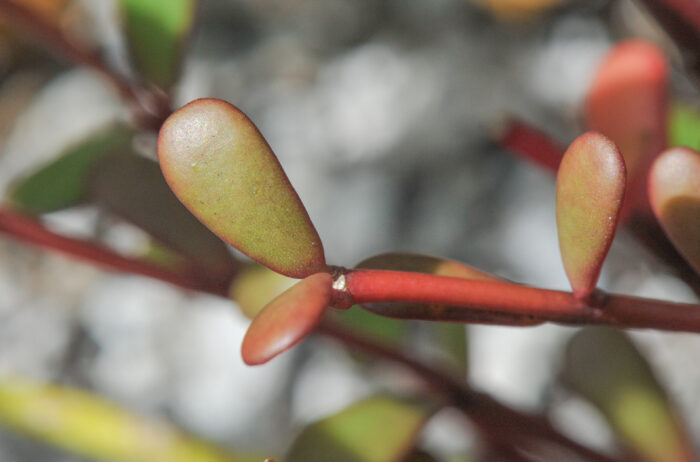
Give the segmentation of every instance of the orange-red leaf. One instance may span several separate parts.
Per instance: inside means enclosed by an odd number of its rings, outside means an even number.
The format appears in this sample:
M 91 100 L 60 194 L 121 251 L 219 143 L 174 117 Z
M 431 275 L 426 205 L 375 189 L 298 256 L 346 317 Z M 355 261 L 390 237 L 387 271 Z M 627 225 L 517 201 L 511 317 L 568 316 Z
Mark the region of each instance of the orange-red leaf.
M 575 295 L 581 298 L 588 296 L 594 289 L 604 260 L 614 237 L 625 190 L 626 172 L 623 158 L 614 143 L 599 133 L 589 132 L 580 136 L 570 145 L 563 158 L 558 172 L 557 183 L 556 214 L 559 242 L 564 266 Z
M 330 302 L 332 291 L 332 276 L 327 273 L 318 273 L 304 279 L 283 293 L 268 304 L 257 316 L 250 325 L 242 344 L 242 356 L 245 363 L 251 365 L 263 364 L 296 344 L 313 331 L 320 320 Z
M 158 151 L 162 170 L 170 187 L 189 210 L 217 235 L 252 258 L 278 272 L 290 277 L 301 278 L 326 270 L 324 253 L 320 239 L 302 203 L 268 144 L 248 117 L 231 104 L 215 99 L 199 99 L 184 106 L 168 118 L 160 131 Z
M 694 269 L 700 275 L 700 153 L 689 148 L 679 147 L 667 150 L 656 160 L 651 169 L 649 181 L 649 194 L 653 210 L 667 235 L 677 249 Z

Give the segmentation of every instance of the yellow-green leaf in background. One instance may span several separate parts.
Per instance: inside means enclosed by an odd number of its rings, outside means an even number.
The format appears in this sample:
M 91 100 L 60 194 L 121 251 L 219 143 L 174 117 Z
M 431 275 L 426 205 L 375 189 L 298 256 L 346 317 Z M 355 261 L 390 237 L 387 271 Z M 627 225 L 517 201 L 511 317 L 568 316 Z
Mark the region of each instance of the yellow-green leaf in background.
M 235 301 L 245 316 L 252 319 L 271 301 L 293 285 L 298 281 L 295 279 L 284 276 L 266 267 L 256 263 L 252 263 L 246 265 L 240 269 L 230 288 L 229 294 L 231 299 Z
M 42 383 L 22 378 L 0 378 L 0 426 L 34 438 L 84 457 L 117 462 L 261 462 L 262 456 L 238 455 L 186 434 L 167 423 L 138 416 L 87 392 L 63 386 Z
M 683 146 L 691 148 L 700 152 L 700 111 L 691 107 L 691 106 L 680 103 L 673 106 L 671 112 L 670 117 L 669 130 L 670 146 L 674 147 L 679 146 Z
M 579 331 L 569 342 L 562 374 L 563 382 L 599 409 L 623 443 L 647 462 L 689 462 L 696 460 L 683 423 L 648 364 L 624 331 L 610 328 L 588 327 Z
M 375 396 L 356 403 L 338 413 L 310 425 L 304 429 L 293 444 L 285 461 L 293 462 L 397 462 L 410 453 L 421 430 L 433 411 L 433 407 L 422 402 L 402 400 L 386 396 Z
M 123 153 L 131 150 L 132 130 L 123 126 L 115 125 L 89 137 L 81 142 L 65 150 L 58 158 L 29 176 L 15 183 L 8 192 L 8 199 L 12 207 L 27 213 L 35 214 L 48 213 L 80 204 L 87 199 L 86 194 L 88 172 L 98 159 L 110 153 Z
M 514 20 L 528 18 L 532 16 L 546 11 L 562 3 L 562 0 L 472 0 L 472 1 L 485 7 L 502 19 L 509 20 Z
M 177 81 L 183 52 L 183 48 L 195 21 L 198 0 L 119 0 L 122 12 L 124 27 L 135 66 L 145 79 L 165 90 L 169 91 L 173 84 Z

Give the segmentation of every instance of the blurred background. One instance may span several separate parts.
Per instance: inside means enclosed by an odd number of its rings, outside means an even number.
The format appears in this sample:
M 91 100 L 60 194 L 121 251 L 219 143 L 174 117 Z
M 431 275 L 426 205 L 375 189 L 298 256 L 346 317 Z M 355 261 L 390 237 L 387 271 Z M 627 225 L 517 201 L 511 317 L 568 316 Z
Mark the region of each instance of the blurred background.
M 351 266 L 370 255 L 387 251 L 406 251 L 450 257 L 515 281 L 566 291 L 569 286 L 559 257 L 554 211 L 555 182 L 552 174 L 505 151 L 494 141 L 505 117 L 515 115 L 546 131 L 564 146 L 582 132 L 582 101 L 601 58 L 616 41 L 639 36 L 659 45 L 670 57 L 673 96 L 698 107 L 700 96 L 682 67 L 677 49 L 639 4 L 630 0 L 335 0 L 203 0 L 182 67 L 182 77 L 174 89 L 175 108 L 202 96 L 222 98 L 238 106 L 256 123 L 279 158 L 318 229 L 330 263 Z M 0 377 L 19 376 L 86 389 L 137 413 L 169 421 L 186 431 L 226 447 L 266 454 L 282 454 L 302 426 L 379 390 L 390 390 L 408 379 L 387 366 L 358 365 L 347 351 L 324 339 L 312 339 L 261 368 L 245 367 L 240 358 L 240 342 L 249 322 L 231 301 L 188 292 L 148 278 L 106 271 L 4 237 L 0 236 Z M 126 105 L 106 80 L 90 69 L 75 66 L 35 43 L 6 21 L 0 26 L 0 187 L 5 188 L 99 128 L 129 117 Z M 534 328 L 468 327 L 468 376 L 474 386 L 517 408 L 548 412 L 563 432 L 597 448 L 609 448 L 613 437 L 594 408 L 555 385 L 565 345 L 576 329 L 549 325 Z M 688 422 L 693 441 L 700 443 L 700 336 L 634 331 L 632 336 Z M 110 0 L 27 0 L 73 39 L 98 52 L 112 67 L 131 74 L 117 4 Z M 599 283 L 605 290 L 696 303 L 693 292 L 661 265 L 623 230 L 617 236 Z M 88 205 L 50 214 L 44 218 L 51 228 L 75 236 L 96 237 L 118 249 L 134 249 L 147 240 L 141 231 Z M 443 458 L 466 453 L 477 443 L 472 429 L 449 409 L 433 418 L 421 437 L 421 446 Z M 0 461 L 62 462 L 86 460 L 3 427 L 0 421 Z M 155 134 L 144 133 L 138 136 L 138 150 L 155 153 Z

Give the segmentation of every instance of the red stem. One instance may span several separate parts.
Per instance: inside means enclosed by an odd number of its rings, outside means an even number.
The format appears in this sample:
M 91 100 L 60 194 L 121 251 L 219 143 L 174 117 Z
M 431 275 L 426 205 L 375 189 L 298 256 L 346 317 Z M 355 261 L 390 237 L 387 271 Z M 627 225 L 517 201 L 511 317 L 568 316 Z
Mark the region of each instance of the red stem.
M 55 250 L 110 269 L 138 274 L 161 280 L 187 289 L 196 290 L 226 296 L 225 290 L 220 287 L 214 286 L 204 278 L 198 278 L 190 274 L 173 272 L 138 259 L 126 257 L 95 243 L 68 237 L 52 232 L 43 227 L 41 223 L 26 216 L 6 210 L 0 210 L 0 231 L 19 239 L 47 249 Z
M 122 97 L 132 102 L 138 110 L 135 114 L 135 119 L 146 128 L 159 128 L 162 121 L 170 112 L 168 101 L 166 109 L 162 96 L 142 88 L 136 91 L 132 83 L 109 67 L 95 54 L 72 41 L 65 36 L 61 30 L 37 15 L 30 9 L 11 0 L 0 0 L 0 13 L 11 25 L 20 27 L 27 34 L 44 45 L 74 62 L 91 68 L 107 79 L 118 91 Z
M 532 161 L 550 171 L 556 172 L 563 156 L 564 149 L 548 135 L 525 122 L 516 118 L 508 118 L 504 123 L 503 127 L 498 130 L 497 137 L 497 141 L 499 145 L 512 151 L 521 157 Z
M 506 282 L 470 280 L 410 272 L 371 270 L 350 270 L 344 275 L 345 289 L 341 296 L 347 302 L 362 304 L 366 303 L 401 302 L 426 304 L 423 309 L 400 312 L 393 310 L 382 312 L 381 306 L 372 308 L 375 313 L 403 318 L 460 322 L 466 322 L 474 310 L 523 316 L 530 321 L 532 317 L 540 320 L 570 324 L 603 324 L 631 328 L 651 328 L 676 331 L 700 332 L 700 305 L 685 304 L 598 292 L 586 301 L 577 299 L 569 292 L 541 289 Z
M 554 429 L 548 421 L 538 416 L 525 413 L 512 409 L 498 402 L 486 394 L 475 391 L 465 384 L 439 369 L 428 366 L 393 349 L 341 328 L 325 320 L 317 329 L 317 332 L 335 339 L 356 350 L 400 364 L 412 371 L 434 389 L 442 393 L 459 409 L 492 441 L 525 448 L 535 441 L 554 443 L 588 460 L 602 462 L 615 462 L 612 458 L 592 450 L 568 438 Z

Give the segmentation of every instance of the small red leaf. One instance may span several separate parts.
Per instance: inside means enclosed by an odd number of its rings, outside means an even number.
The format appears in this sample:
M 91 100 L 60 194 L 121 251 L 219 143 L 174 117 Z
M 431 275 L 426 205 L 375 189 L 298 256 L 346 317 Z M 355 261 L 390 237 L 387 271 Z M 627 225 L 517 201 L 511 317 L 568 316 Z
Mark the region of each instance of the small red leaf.
M 604 260 L 614 237 L 625 190 L 626 171 L 623 159 L 614 143 L 599 133 L 590 132 L 582 135 L 574 141 L 566 152 L 560 166 L 557 179 L 556 215 L 560 249 L 565 269 L 575 295 L 581 299 L 587 296 L 594 290 Z
M 649 178 L 649 195 L 654 213 L 671 241 L 692 267 L 700 275 L 700 153 L 689 148 L 677 147 L 665 151 L 656 161 L 652 167 Z
M 627 170 L 628 184 L 623 216 L 627 216 L 631 209 L 639 206 L 648 207 L 645 191 L 648 170 L 655 157 L 667 146 L 668 78 L 668 67 L 664 53 L 654 45 L 640 40 L 629 40 L 616 45 L 607 55 L 597 73 L 586 100 L 585 110 L 588 127 L 609 137 L 619 148 L 624 158 Z
M 251 365 L 263 364 L 296 344 L 313 331 L 320 320 L 331 300 L 332 288 L 332 276 L 327 273 L 317 273 L 304 279 L 270 302 L 257 316 L 250 325 L 242 344 L 242 356 L 245 363 Z

